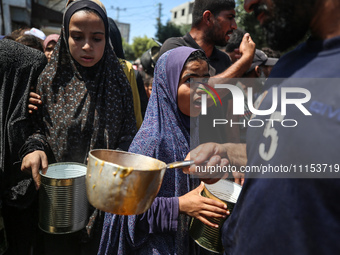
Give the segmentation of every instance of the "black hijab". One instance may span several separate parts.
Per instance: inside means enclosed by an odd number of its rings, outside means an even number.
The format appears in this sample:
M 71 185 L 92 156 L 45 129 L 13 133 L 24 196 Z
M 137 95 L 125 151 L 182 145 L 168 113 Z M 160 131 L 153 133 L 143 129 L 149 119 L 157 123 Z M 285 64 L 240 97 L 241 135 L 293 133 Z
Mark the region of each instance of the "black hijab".
M 0 178 L 1 196 L 5 203 L 17 207 L 24 208 L 29 205 L 35 197 L 36 192 L 32 176 L 24 173 L 20 171 L 21 164 L 19 156 L 19 150 L 29 136 L 34 133 L 35 129 L 33 126 L 32 116 L 28 114 L 27 108 L 27 104 L 30 88 L 35 86 L 39 75 L 41 73 L 47 62 L 46 58 L 42 52 L 11 40 L 4 39 L 0 41 L 0 81 L 1 85 L 0 92 L 0 121 L 1 125 L 0 136 Z M 35 149 L 46 150 L 47 142 L 42 140 L 42 142 L 35 140 Z
M 117 57 L 123 59 L 125 59 L 125 57 L 122 44 L 122 39 L 121 34 L 116 24 L 112 18 L 108 18 L 109 22 L 110 38 L 111 42 Z
M 58 162 L 64 161 L 85 163 L 89 150 L 98 148 L 109 149 L 127 149 L 135 134 L 136 130 L 131 88 L 115 54 L 108 40 L 108 19 L 101 7 L 92 1 L 85 0 L 71 3 L 65 11 L 61 35 L 50 61 L 38 79 L 37 91 L 41 96 L 44 104 L 43 111 L 44 122 L 46 126 L 48 139 L 56 158 Z M 106 43 L 103 57 L 95 66 L 88 68 L 82 66 L 73 59 L 68 48 L 68 32 L 70 19 L 74 13 L 84 9 L 94 10 L 104 22 Z

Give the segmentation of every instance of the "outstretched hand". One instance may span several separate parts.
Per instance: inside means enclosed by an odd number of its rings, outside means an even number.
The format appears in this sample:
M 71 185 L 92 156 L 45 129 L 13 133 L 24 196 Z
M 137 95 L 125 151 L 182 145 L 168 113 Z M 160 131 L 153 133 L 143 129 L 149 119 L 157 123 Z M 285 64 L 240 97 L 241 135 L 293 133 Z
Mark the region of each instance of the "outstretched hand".
M 37 190 L 39 189 L 40 185 L 40 177 L 39 170 L 41 169 L 43 173 L 46 173 L 48 166 L 48 160 L 46 155 L 44 151 L 40 151 L 38 150 L 33 152 L 26 155 L 23 159 L 21 167 L 21 171 L 23 171 L 31 173 Z
M 200 194 L 204 187 L 204 183 L 201 182 L 200 186 L 184 195 L 179 198 L 179 207 L 180 213 L 186 214 L 199 220 L 208 226 L 217 228 L 220 227 L 216 224 L 211 222 L 206 218 L 227 218 L 225 217 L 231 213 L 227 209 L 227 205 L 221 202 L 208 198 L 201 196 Z
M 215 182 L 222 178 L 227 178 L 229 172 L 229 166 L 233 166 L 234 169 L 239 170 L 240 166 L 245 166 L 247 162 L 246 145 L 241 143 L 228 143 L 224 144 L 210 143 L 206 143 L 200 145 L 189 153 L 185 159 L 186 160 L 193 160 L 194 164 L 187 168 L 183 168 L 183 172 L 187 174 L 191 174 L 195 175 L 200 178 L 205 182 L 210 184 Z M 232 171 L 234 178 L 243 178 L 243 180 L 240 179 L 238 183 L 243 183 L 244 176 L 238 174 L 234 171 Z M 220 166 L 218 167 L 224 171 L 216 171 L 217 168 L 214 168 L 214 166 Z M 206 168 L 202 168 L 202 165 L 207 167 Z M 210 169 L 215 169 L 215 171 L 208 170 Z M 200 171 L 200 169 L 203 169 L 206 171 Z
M 223 145 L 215 143 L 207 143 L 197 147 L 193 150 L 186 156 L 185 160 L 193 160 L 194 164 L 187 168 L 183 168 L 183 172 L 187 174 L 191 174 L 195 175 L 205 182 L 211 184 L 217 182 L 219 179 L 228 177 L 228 172 L 216 171 L 208 171 L 208 169 L 212 169 L 214 167 L 219 166 L 222 168 L 230 164 L 229 160 L 226 158 L 227 154 L 223 149 Z M 204 171 L 200 170 L 204 168 Z

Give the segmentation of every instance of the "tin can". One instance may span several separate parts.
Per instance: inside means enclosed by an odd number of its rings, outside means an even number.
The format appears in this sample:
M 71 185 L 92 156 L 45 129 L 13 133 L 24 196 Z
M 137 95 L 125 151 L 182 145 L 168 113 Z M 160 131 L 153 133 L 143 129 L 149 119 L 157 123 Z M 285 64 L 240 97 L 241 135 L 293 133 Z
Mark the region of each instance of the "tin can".
M 221 228 L 223 224 L 227 218 L 206 218 L 211 222 L 216 224 L 220 227 L 216 228 L 212 227 L 206 225 L 196 218 L 192 218 L 190 225 L 189 231 L 190 235 L 195 241 L 199 245 L 209 251 L 220 254 L 224 251 L 221 238 Z M 230 181 L 223 179 L 214 184 L 205 184 L 203 191 L 201 193 L 202 196 L 210 198 L 226 204 L 228 209 L 231 214 L 242 188 L 240 185 Z
M 75 232 L 85 227 L 88 220 L 88 206 L 89 206 L 86 194 L 85 178 L 86 176 L 86 165 L 70 162 L 66 163 L 58 163 L 49 165 L 47 172 L 44 174 L 41 173 L 41 186 L 39 192 L 39 225 L 40 229 L 48 233 L 55 234 L 63 234 Z

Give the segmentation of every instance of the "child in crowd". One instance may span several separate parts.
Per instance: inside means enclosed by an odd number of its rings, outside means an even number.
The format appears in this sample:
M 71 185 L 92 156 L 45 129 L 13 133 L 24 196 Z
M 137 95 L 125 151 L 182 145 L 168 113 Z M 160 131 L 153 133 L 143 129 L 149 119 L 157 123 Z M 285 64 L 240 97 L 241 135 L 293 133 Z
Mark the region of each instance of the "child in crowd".
M 189 236 L 189 228 L 190 216 L 200 220 L 207 225 L 216 227 L 216 225 L 208 221 L 206 217 L 226 217 L 227 211 L 224 204 L 200 195 L 203 187 L 199 179 L 191 178 L 183 173 L 181 169 L 172 169 L 166 171 L 160 190 L 150 209 L 143 214 L 130 216 L 122 216 L 106 213 L 103 229 L 101 244 L 98 254 L 202 254 L 203 250 Z M 190 149 L 190 144 L 193 146 L 199 144 L 196 136 L 198 127 L 197 118 L 201 110 L 198 101 L 200 97 L 196 90 L 198 85 L 190 84 L 192 78 L 209 76 L 208 64 L 204 52 L 187 47 L 180 47 L 163 54 L 158 61 L 156 66 L 152 92 L 143 124 L 133 141 L 129 149 L 130 152 L 151 156 L 167 163 L 183 160 Z
M 57 34 L 50 34 L 52 35 L 48 35 L 44 41 L 43 45 L 44 47 L 44 53 L 48 61 L 50 61 L 51 57 L 52 54 L 55 46 L 58 41 L 58 40 L 60 36 Z

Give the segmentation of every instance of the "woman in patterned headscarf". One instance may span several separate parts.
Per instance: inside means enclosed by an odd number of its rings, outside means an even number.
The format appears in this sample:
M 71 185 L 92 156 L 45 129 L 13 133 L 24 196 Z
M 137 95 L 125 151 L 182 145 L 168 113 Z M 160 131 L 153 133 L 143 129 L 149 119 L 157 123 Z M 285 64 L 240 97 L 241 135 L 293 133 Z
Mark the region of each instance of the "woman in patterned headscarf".
M 53 152 L 56 162 L 73 162 L 86 163 L 89 150 L 100 148 L 105 149 L 118 149 L 127 150 L 136 132 L 136 124 L 134 113 L 131 89 L 126 77 L 116 56 L 109 42 L 109 28 L 106 12 L 95 1 L 82 0 L 70 3 L 64 14 L 61 37 L 55 47 L 53 56 L 38 79 L 37 92 L 40 96 L 43 103 L 42 110 L 42 115 L 47 138 Z M 23 168 L 30 168 L 33 164 L 24 162 L 40 162 L 39 153 L 32 147 L 28 141 L 23 149 L 23 154 L 27 156 L 23 160 Z M 39 138 L 40 134 L 35 134 L 32 139 Z M 95 252 L 88 249 L 89 255 Z
M 136 131 L 131 90 L 120 64 L 108 42 L 108 23 L 106 13 L 93 1 L 84 0 L 72 2 L 65 11 L 63 27 L 61 38 L 55 47 L 55 54 L 38 79 L 37 91 L 43 103 L 43 115 L 49 141 L 57 162 L 68 161 L 86 163 L 87 154 L 90 149 L 101 148 L 127 149 Z M 88 25 L 86 33 L 77 32 L 81 27 L 77 25 L 70 31 L 74 14 L 88 15 L 92 12 L 103 22 L 103 30 L 95 29 L 91 32 Z M 97 49 L 96 42 L 100 40 L 104 42 L 103 53 L 95 56 L 94 50 L 85 47 Z M 89 34 L 88 40 L 94 41 L 92 45 L 87 45 L 85 35 Z M 79 46 L 79 39 L 83 45 Z M 78 53 L 76 47 L 80 47 Z
M 100 247 L 98 254 L 198 254 L 202 251 L 188 235 L 190 216 L 195 217 L 208 224 L 206 217 L 223 217 L 226 213 L 224 205 L 211 199 L 205 198 L 199 195 L 203 188 L 199 180 L 184 174 L 181 169 L 171 169 L 166 171 L 160 190 L 150 209 L 143 214 L 134 216 L 120 216 L 106 213 Z M 151 156 L 167 163 L 184 160 L 191 147 L 198 143 L 196 138 L 198 126 L 196 122 L 197 117 L 200 113 L 200 107 L 190 103 L 199 99 L 195 88 L 190 85 L 191 78 L 209 76 L 207 60 L 203 52 L 187 47 L 180 47 L 163 54 L 158 61 L 155 70 L 155 75 L 152 92 L 143 124 L 129 148 L 130 152 Z

